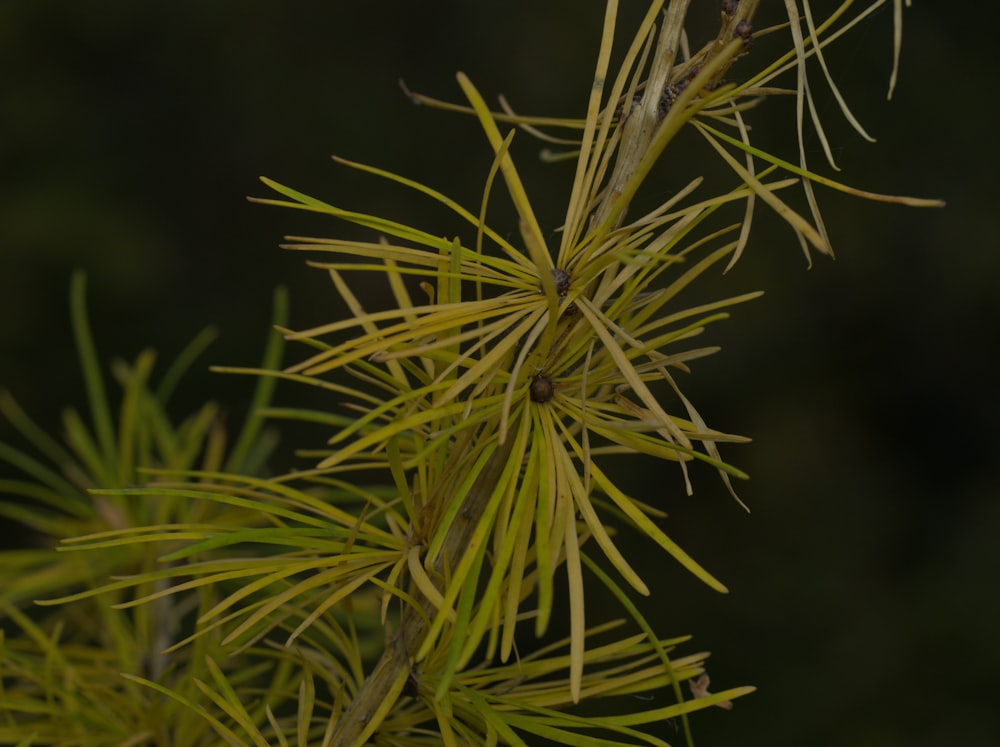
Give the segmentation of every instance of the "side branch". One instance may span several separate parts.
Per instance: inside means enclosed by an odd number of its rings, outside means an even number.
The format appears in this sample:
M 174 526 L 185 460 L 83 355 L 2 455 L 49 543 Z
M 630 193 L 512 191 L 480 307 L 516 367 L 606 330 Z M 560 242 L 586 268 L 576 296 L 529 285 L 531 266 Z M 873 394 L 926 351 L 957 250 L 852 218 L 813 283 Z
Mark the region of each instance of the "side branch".
M 399 630 L 393 635 L 381 657 L 340 719 L 330 747 L 359 747 L 372 737 L 396 703 L 411 673 L 411 662 L 427 637 L 428 623 L 438 611 L 436 606 L 413 584 L 409 592 L 419 606 L 404 608 L 399 624 Z M 508 439 L 490 457 L 467 494 L 449 529 L 433 567 L 433 576 L 442 577 L 446 560 L 458 558 L 463 555 L 479 525 L 490 499 L 510 457 L 514 439 Z

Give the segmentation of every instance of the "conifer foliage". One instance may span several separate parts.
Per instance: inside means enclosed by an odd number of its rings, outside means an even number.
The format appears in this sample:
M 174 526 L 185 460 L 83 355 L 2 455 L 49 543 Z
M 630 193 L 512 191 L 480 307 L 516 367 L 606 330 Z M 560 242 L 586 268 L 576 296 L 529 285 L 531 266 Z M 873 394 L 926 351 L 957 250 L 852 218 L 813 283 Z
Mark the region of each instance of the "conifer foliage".
M 454 103 L 403 90 L 414 102 L 466 115 L 495 154 L 478 203 L 465 204 L 405 175 L 336 157 L 338 165 L 449 209 L 468 229 L 451 237 L 355 207 L 339 207 L 264 178 L 272 194 L 255 202 L 318 213 L 368 229 L 370 241 L 289 236 L 284 248 L 306 253 L 350 310 L 348 317 L 308 329 L 288 329 L 283 294 L 276 296 L 275 326 L 260 368 L 216 370 L 258 378 L 253 416 L 230 448 L 213 405 L 174 426 L 169 395 L 206 338 L 199 338 L 154 387 L 152 352 L 112 370 L 121 391 L 121 407 L 113 413 L 86 318 L 83 277 L 73 281 L 74 320 L 92 422 L 69 410 L 65 446 L 48 436 L 4 393 L 0 408 L 38 455 L 0 444 L 0 456 L 25 474 L 3 484 L 3 513 L 50 540 L 44 548 L 0 553 L 0 603 L 5 622 L 0 661 L 0 743 L 70 745 L 467 745 L 522 744 L 623 745 L 694 743 L 688 714 L 712 707 L 731 708 L 752 686 L 709 688 L 705 653 L 689 652 L 686 637 L 663 638 L 641 614 L 650 591 L 622 538 L 640 536 L 710 587 L 723 593 L 725 569 L 709 571 L 674 541 L 656 495 L 633 495 L 617 482 L 611 465 L 625 453 L 673 463 L 690 493 L 689 467 L 695 460 L 712 466 L 740 506 L 735 485 L 747 476 L 721 455 L 742 438 L 709 425 L 680 387 L 693 362 L 716 351 L 699 338 L 756 292 L 692 304 L 686 291 L 701 275 L 732 266 L 751 245 L 754 213 L 769 209 L 785 220 L 805 254 L 833 254 L 819 206 L 819 187 L 911 206 L 937 206 L 935 201 L 871 194 L 822 177 L 807 162 L 803 138 L 814 135 L 833 162 L 814 98 L 825 87 L 850 123 L 864 134 L 830 73 L 822 51 L 887 2 L 845 3 L 818 19 L 807 0 L 786 0 L 782 17 L 757 20 L 758 0 L 723 0 L 715 37 L 696 40 L 684 33 L 690 1 L 652 2 L 638 28 L 620 29 L 618 1 L 608 0 L 586 108 L 574 119 L 522 115 L 501 100 L 495 109 L 461 72 Z M 698 134 L 706 159 L 722 159 L 732 178 L 711 186 L 700 173 L 687 174 L 659 205 L 634 209 L 644 183 L 685 129 Z M 552 168 L 567 172 L 564 218 L 559 226 L 542 226 L 510 148 L 514 136 L 539 138 Z M 265 465 L 271 438 L 262 422 L 301 419 L 329 428 L 328 442 L 302 452 L 309 466 L 288 474 L 270 475 Z M 795 97 L 790 154 L 764 152 L 751 139 L 753 111 L 777 95 Z M 338 401 L 333 408 L 291 409 L 270 403 L 278 382 L 311 388 Z M 378 272 L 393 302 L 388 309 L 368 309 L 357 277 Z M 516 210 L 517 226 L 491 225 L 489 204 L 504 191 Z M 785 50 L 770 58 L 755 50 L 755 39 L 781 35 Z M 587 604 L 595 588 L 621 605 L 615 615 Z M 568 599 L 568 630 L 554 629 L 556 599 Z M 893 1 L 896 29 L 901 29 L 902 0 Z

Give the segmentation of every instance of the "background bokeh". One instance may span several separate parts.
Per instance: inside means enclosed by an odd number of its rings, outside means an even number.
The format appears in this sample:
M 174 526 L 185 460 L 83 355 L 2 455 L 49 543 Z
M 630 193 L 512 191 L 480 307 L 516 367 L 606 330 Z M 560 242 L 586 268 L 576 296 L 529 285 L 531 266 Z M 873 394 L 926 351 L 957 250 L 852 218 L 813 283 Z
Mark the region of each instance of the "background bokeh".
M 732 588 L 729 596 L 714 595 L 656 553 L 647 561 L 655 592 L 645 607 L 664 634 L 694 633 L 694 649 L 711 649 L 714 685 L 756 684 L 761 689 L 730 712 L 703 713 L 695 721 L 697 743 L 829 747 L 1000 744 L 999 492 L 995 464 L 998 400 L 991 370 L 1000 322 L 995 114 L 991 25 L 963 7 L 924 1 L 906 13 L 902 76 L 892 103 L 884 102 L 890 68 L 891 12 L 880 12 L 829 53 L 837 80 L 877 144 L 867 144 L 844 124 L 828 98 L 824 110 L 844 181 L 863 188 L 947 199 L 947 210 L 919 211 L 820 193 L 838 256 L 807 266 L 788 228 L 764 213 L 745 259 L 731 272 L 701 284 L 704 299 L 763 288 L 767 294 L 707 334 L 724 352 L 698 364 L 684 385 L 711 424 L 755 439 L 724 454 L 753 477 L 740 491 L 753 513 L 743 514 L 708 469 L 696 474 L 696 493 L 686 498 L 674 470 L 628 468 L 634 494 L 669 508 L 668 531 Z M 293 3 L 4 0 L 0 10 L 0 380 L 40 422 L 56 430 L 61 407 L 83 401 L 65 303 L 70 272 L 86 269 L 92 318 L 102 355 L 129 357 L 152 345 L 167 359 L 208 323 L 223 332 L 205 363 L 252 364 L 259 355 L 275 284 L 291 287 L 295 325 L 328 320 L 342 312 L 322 274 L 274 247 L 285 233 L 360 236 L 365 233 L 304 214 L 248 204 L 245 195 L 266 195 L 260 173 L 345 207 L 380 212 L 448 236 L 460 229 L 453 219 L 402 191 L 333 164 L 331 152 L 418 178 L 475 208 L 492 155 L 473 120 L 413 106 L 400 92 L 397 79 L 426 94 L 457 101 L 456 69 L 467 72 L 488 99 L 502 91 L 521 112 L 573 115 L 585 101 L 603 6 L 587 0 L 338 3 L 309 0 Z M 546 227 L 559 224 L 567 168 L 537 163 L 537 144 L 521 135 L 514 148 Z M 667 156 L 649 189 L 664 196 L 699 169 L 720 173 L 707 150 L 691 139 Z M 791 101 L 773 101 L 752 116 L 760 137 L 794 158 Z M 217 397 L 238 417 L 248 384 L 197 371 L 180 405 Z M 490 219 L 502 231 L 517 232 L 501 202 Z M 623 12 L 631 20 L 645 4 L 631 1 Z M 716 4 L 700 10 L 709 24 Z

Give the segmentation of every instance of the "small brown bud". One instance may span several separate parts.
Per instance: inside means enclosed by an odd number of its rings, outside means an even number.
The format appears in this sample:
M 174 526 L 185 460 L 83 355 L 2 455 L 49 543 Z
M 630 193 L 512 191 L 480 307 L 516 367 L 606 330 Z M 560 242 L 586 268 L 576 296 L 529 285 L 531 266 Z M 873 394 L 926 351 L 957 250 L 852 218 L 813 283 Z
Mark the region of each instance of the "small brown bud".
M 549 377 L 543 374 L 538 374 L 532 379 L 529 389 L 530 398 L 533 402 L 540 403 L 547 402 L 552 399 L 555 389 L 553 382 Z
M 565 296 L 571 283 L 571 276 L 567 271 L 557 268 L 551 269 L 557 293 L 561 297 Z
M 752 26 L 747 20 L 741 20 L 734 29 L 733 34 L 733 38 L 739 38 L 743 40 L 747 51 L 749 51 L 752 44 Z

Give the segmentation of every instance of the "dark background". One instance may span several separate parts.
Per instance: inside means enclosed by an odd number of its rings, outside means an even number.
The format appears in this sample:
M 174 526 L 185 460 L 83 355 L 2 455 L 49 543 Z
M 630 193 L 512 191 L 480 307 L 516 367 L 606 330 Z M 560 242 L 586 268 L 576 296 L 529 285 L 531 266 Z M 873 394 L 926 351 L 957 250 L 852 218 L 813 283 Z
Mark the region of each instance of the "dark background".
M 1000 741 L 1000 614 L 997 599 L 1000 513 L 993 460 L 998 409 L 991 372 L 998 322 L 998 245 L 993 30 L 979 15 L 920 1 L 905 16 L 903 66 L 893 102 L 884 102 L 890 68 L 891 12 L 883 11 L 829 52 L 838 82 L 877 144 L 867 144 L 843 125 L 829 100 L 823 108 L 845 181 L 861 188 L 947 199 L 947 210 L 918 210 L 867 203 L 819 191 L 838 256 L 807 266 L 790 231 L 764 211 L 746 257 L 731 273 L 700 284 L 705 299 L 763 288 L 767 294 L 708 335 L 724 352 L 697 365 L 685 388 L 711 424 L 755 439 L 724 454 L 754 477 L 740 489 L 753 514 L 743 514 L 708 470 L 696 474 L 696 496 L 684 498 L 679 474 L 661 467 L 633 478 L 632 492 L 669 508 L 668 532 L 732 588 L 718 597 L 653 553 L 646 574 L 656 588 L 646 607 L 664 634 L 694 633 L 693 650 L 710 649 L 713 685 L 757 684 L 761 689 L 730 712 L 705 713 L 694 719 L 698 744 L 865 746 L 995 745 Z M 40 422 L 57 430 L 60 407 L 83 402 L 65 304 L 71 270 L 87 270 L 91 313 L 102 355 L 131 357 L 151 345 L 168 358 L 207 323 L 223 331 L 206 363 L 253 364 L 259 355 L 275 284 L 291 287 L 295 326 L 330 320 L 342 312 L 324 275 L 274 247 L 285 233 L 371 237 L 351 227 L 245 202 L 244 196 L 268 193 L 255 179 L 260 173 L 347 208 L 378 212 L 449 236 L 460 229 L 454 220 L 411 195 L 329 162 L 331 152 L 421 179 L 475 210 L 492 155 L 474 120 L 412 106 L 396 86 L 399 76 L 422 93 L 458 101 L 454 71 L 466 71 L 488 99 L 503 91 L 522 112 L 569 115 L 581 111 L 591 76 L 603 4 L 576 0 L 517 2 L 246 3 L 9 0 L 0 7 L 0 380 Z M 559 224 L 567 168 L 536 163 L 537 145 L 522 134 L 514 150 L 545 227 Z M 245 383 L 196 372 L 181 404 L 219 397 L 238 416 Z M 715 159 L 692 140 L 669 153 L 649 189 L 669 195 L 671 174 Z M 751 119 L 765 138 L 770 120 L 785 135 L 773 145 L 795 160 L 791 102 L 773 101 Z M 502 205 L 490 217 L 500 231 L 516 231 Z M 623 16 L 634 19 L 643 3 L 629 2 Z

